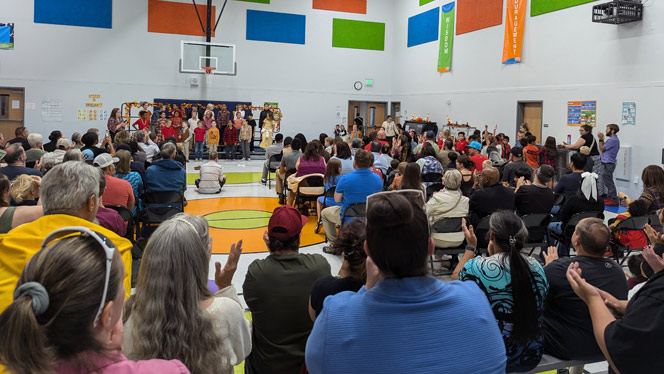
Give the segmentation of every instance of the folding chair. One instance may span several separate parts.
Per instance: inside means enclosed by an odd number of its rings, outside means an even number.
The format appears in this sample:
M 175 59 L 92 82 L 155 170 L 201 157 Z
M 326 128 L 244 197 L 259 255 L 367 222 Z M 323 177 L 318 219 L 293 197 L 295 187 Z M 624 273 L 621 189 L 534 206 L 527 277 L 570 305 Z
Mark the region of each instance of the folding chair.
M 551 232 L 547 234 L 556 241 L 556 244 L 561 243 L 565 244 L 569 249 L 571 246 L 571 237 L 574 231 L 577 224 L 582 220 L 588 218 L 597 218 L 604 219 L 604 215 L 603 212 L 595 211 L 588 211 L 584 212 L 580 212 L 573 215 L 562 229 L 562 233 L 558 234 Z
M 618 223 L 613 231 L 609 245 L 613 251 L 614 259 L 622 265 L 633 250 L 643 250 L 643 246 L 637 247 L 632 247 L 632 243 L 630 241 L 628 236 L 627 246 L 623 245 L 619 239 L 614 235 L 621 231 L 623 235 L 627 235 L 633 231 L 639 231 L 645 234 L 645 225 L 649 222 L 649 217 L 630 217 Z M 621 256 L 623 260 L 619 260 Z
M 326 199 L 329 198 L 333 198 L 336 190 L 336 186 L 333 186 L 326 191 L 325 192 L 323 196 L 323 203 L 321 207 L 321 211 L 327 207 L 326 203 Z M 316 234 L 318 234 L 322 225 L 322 217 L 319 217 L 317 224 L 314 230 Z
M 268 176 L 267 180 L 268 184 L 268 188 L 271 189 L 272 173 L 276 173 L 276 172 L 279 168 L 281 160 L 284 154 L 280 153 L 270 156 L 270 157 L 268 161 Z
M 344 212 L 342 219 L 342 225 L 350 220 L 360 218 L 366 218 L 366 202 L 362 202 L 360 203 L 354 203 L 349 206 Z
M 434 262 L 440 262 L 440 260 L 435 260 L 434 255 L 436 256 L 451 255 L 452 259 L 450 264 L 449 273 L 445 274 L 441 273 L 435 275 L 450 275 L 458 263 L 458 255 L 464 253 L 465 249 L 465 240 L 459 247 L 435 247 L 434 254 L 428 257 L 432 274 L 434 273 Z M 462 221 L 464 217 L 447 217 L 443 218 L 440 218 L 431 225 L 431 234 L 454 233 L 462 232 Z
M 488 252 L 489 237 L 490 225 L 489 226 L 490 220 L 490 215 L 486 215 L 488 216 L 483 217 L 474 229 L 474 231 L 478 240 L 477 249 L 484 252 Z
M 324 174 L 311 174 L 305 176 L 298 184 L 297 190 L 295 192 L 294 206 L 302 211 L 305 202 L 316 202 L 319 196 L 323 196 L 325 192 L 324 181 Z
M 285 200 L 286 202 L 287 193 L 289 193 L 288 186 L 288 182 L 287 182 L 290 175 L 297 173 L 297 169 L 290 169 L 285 172 L 283 183 L 282 192 L 280 196 L 279 194 L 280 204 L 284 204 Z
M 422 182 L 438 183 L 442 184 L 442 174 L 440 173 L 424 173 L 426 174 L 422 174 L 421 179 Z
M 135 242 L 134 231 L 135 227 L 133 214 L 129 209 L 123 206 L 106 206 L 106 208 L 112 209 L 116 211 L 121 216 L 123 220 L 127 225 L 127 229 L 126 233 L 124 237 L 129 240 L 133 243 Z
M 530 248 L 529 256 L 531 256 L 535 249 L 539 247 L 544 248 L 548 247 L 547 228 L 552 218 L 552 215 L 547 213 L 539 213 L 537 214 L 528 214 L 521 217 L 527 229 L 529 234 L 527 243 L 524 244 L 524 249 Z
M 433 183 L 426 188 L 426 199 L 427 201 L 431 198 L 434 193 L 439 191 L 443 189 L 444 187 L 445 186 L 441 183 Z
M 662 227 L 659 217 L 655 212 L 654 214 L 650 215 L 649 218 L 649 222 L 648 222 L 656 231 L 660 232 L 662 231 Z
M 554 193 L 554 206 L 562 206 L 565 200 L 565 195 L 562 193 Z
M 146 191 L 144 197 L 144 210 L 138 215 L 138 240 L 144 240 L 148 239 L 157 227 L 163 222 L 169 219 L 175 215 L 183 212 L 184 200 L 184 193 L 181 191 Z

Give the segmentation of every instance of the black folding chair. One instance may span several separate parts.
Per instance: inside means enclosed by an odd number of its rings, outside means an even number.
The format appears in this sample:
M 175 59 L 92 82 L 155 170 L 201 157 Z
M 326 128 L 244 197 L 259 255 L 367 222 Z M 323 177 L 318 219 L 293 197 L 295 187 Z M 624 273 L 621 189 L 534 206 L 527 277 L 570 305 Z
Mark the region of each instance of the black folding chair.
M 126 233 L 124 237 L 131 241 L 132 243 L 135 242 L 134 232 L 135 228 L 134 219 L 132 212 L 127 208 L 123 206 L 106 206 L 106 208 L 112 209 L 116 211 L 121 216 L 123 220 L 127 225 L 127 229 Z
M 440 173 L 426 173 L 421 175 L 421 182 L 440 183 L 442 184 L 442 174 Z
M 554 193 L 554 206 L 562 206 L 565 200 L 565 195 L 562 193 Z
M 648 222 L 656 231 L 661 232 L 662 230 L 662 225 L 659 219 L 659 216 L 655 213 L 651 215 L 650 214 Z
M 276 173 L 276 172 L 279 168 L 283 155 L 282 153 L 281 153 L 270 156 L 268 162 L 268 176 L 267 180 L 268 184 L 268 188 L 271 189 L 272 173 Z
M 584 212 L 580 212 L 575 214 L 568 220 L 567 224 L 562 227 L 562 233 L 558 234 L 553 232 L 549 232 L 548 235 L 556 241 L 556 244 L 561 243 L 565 244 L 569 249 L 571 246 L 571 238 L 577 224 L 582 220 L 588 218 L 597 218 L 604 219 L 604 215 L 603 212 L 595 211 L 588 211 Z
M 464 253 L 465 249 L 465 240 L 460 246 L 454 247 L 435 247 L 434 254 L 428 257 L 432 274 L 434 273 L 434 262 L 440 262 L 440 260 L 435 260 L 434 255 L 437 256 L 450 255 L 452 258 L 450 265 L 449 272 L 446 274 L 442 273 L 438 273 L 435 275 L 447 275 L 451 274 L 458 263 L 458 255 Z M 431 225 L 431 234 L 454 233 L 463 232 L 462 225 L 462 221 L 464 217 L 447 217 L 445 218 L 440 218 Z
M 426 188 L 426 199 L 427 201 L 431 198 L 433 194 L 443 189 L 444 187 L 445 186 L 441 183 L 433 183 Z
M 366 202 L 362 202 L 360 203 L 354 203 L 349 206 L 344 212 L 342 219 L 342 225 L 348 221 L 353 219 L 362 218 L 366 218 Z
M 325 192 L 323 196 L 323 202 L 321 207 L 321 211 L 327 207 L 326 202 L 327 198 L 333 198 L 336 190 L 336 186 L 333 186 L 326 191 Z M 322 225 L 322 217 L 319 217 L 317 224 L 315 228 L 315 233 L 318 234 Z
M 324 174 L 311 174 L 305 176 L 298 184 L 297 190 L 295 192 L 295 196 L 294 203 L 295 207 L 301 210 L 303 209 L 306 202 L 316 202 L 319 196 L 323 196 L 325 192 L 324 181 Z
M 184 193 L 181 191 L 146 191 L 144 195 L 144 210 L 138 215 L 138 228 L 137 232 L 138 240 L 147 240 L 160 224 L 177 214 L 183 212 L 184 202 Z
M 636 231 L 641 231 L 645 236 L 645 226 L 649 221 L 649 217 L 630 217 L 617 224 L 612 233 L 609 244 L 613 252 L 614 259 L 622 265 L 625 261 L 632 251 L 636 251 L 643 250 L 643 247 L 632 247 L 632 246 L 628 239 L 627 246 L 623 245 L 619 239 L 614 235 L 620 231 L 623 235 L 628 235 L 629 232 Z M 621 256 L 623 260 L 620 260 Z
M 528 231 L 528 241 L 524 244 L 524 249 L 530 248 L 529 257 L 537 247 L 546 248 L 548 245 L 547 228 L 552 218 L 551 214 L 545 213 L 538 213 L 536 214 L 528 214 L 521 217 Z

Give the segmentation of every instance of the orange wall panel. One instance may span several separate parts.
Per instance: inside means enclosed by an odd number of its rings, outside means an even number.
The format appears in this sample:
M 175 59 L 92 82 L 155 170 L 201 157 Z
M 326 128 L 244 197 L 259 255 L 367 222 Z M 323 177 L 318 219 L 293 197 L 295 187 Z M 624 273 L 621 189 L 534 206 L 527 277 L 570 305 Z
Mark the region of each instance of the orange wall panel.
M 367 14 L 367 0 L 313 0 L 313 9 L 317 9 L 324 10 L 346 12 L 352 13 Z
M 148 32 L 176 34 L 198 36 L 205 36 L 198 19 L 193 3 L 183 3 L 167 1 L 153 0 L 148 0 Z M 204 26 L 206 25 L 206 19 L 207 7 L 204 5 L 197 5 L 200 16 Z M 216 10 L 214 6 L 212 8 L 212 29 L 214 29 L 214 23 L 216 19 Z
M 457 6 L 456 35 L 470 32 L 493 26 L 502 25 L 503 0 L 458 0 Z

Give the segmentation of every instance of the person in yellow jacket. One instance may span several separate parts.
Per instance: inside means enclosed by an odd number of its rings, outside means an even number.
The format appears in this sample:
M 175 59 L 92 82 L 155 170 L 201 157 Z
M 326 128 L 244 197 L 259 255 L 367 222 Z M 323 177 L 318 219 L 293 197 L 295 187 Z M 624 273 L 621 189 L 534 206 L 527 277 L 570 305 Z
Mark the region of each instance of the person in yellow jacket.
M 121 255 L 125 268 L 124 284 L 126 292 L 125 298 L 129 297 L 131 286 L 132 245 L 130 241 L 94 223 L 99 203 L 99 182 L 100 174 L 98 170 L 92 166 L 82 162 L 70 161 L 56 166 L 48 172 L 41 182 L 40 200 L 44 209 L 44 216 L 32 222 L 21 225 L 5 234 L 0 235 L 0 313 L 6 309 L 11 303 L 16 285 L 24 267 L 32 256 L 39 251 L 43 241 L 49 234 L 57 229 L 72 226 L 82 226 L 102 234 L 114 243 Z

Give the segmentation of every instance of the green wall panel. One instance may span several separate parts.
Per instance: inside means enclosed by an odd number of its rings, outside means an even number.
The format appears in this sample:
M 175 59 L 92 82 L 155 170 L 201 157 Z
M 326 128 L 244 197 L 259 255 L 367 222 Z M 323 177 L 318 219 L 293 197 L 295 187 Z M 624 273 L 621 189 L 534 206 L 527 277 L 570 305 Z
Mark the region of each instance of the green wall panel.
M 385 23 L 369 22 L 334 18 L 333 21 L 333 28 L 332 47 L 374 50 L 384 51 L 385 43 Z
M 532 0 L 531 5 L 531 16 L 535 16 L 579 5 L 595 1 L 597 0 Z M 590 13 L 589 16 L 590 19 Z

